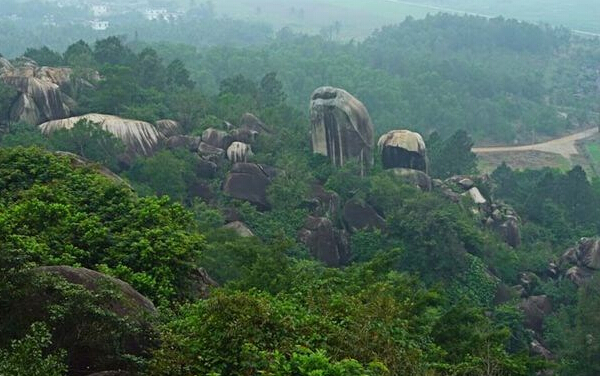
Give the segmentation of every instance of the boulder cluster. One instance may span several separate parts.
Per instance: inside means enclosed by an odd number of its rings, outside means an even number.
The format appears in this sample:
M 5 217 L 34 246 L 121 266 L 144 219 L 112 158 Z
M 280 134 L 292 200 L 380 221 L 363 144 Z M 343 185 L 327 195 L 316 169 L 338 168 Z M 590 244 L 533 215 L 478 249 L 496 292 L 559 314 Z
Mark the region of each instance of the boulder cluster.
M 513 208 L 506 204 L 501 202 L 495 202 L 491 196 L 486 197 L 482 192 L 486 192 L 490 190 L 490 178 L 486 175 L 478 176 L 455 176 L 443 181 L 436 179 L 433 180 L 434 188 L 447 198 L 454 202 L 459 202 L 466 197 L 475 205 L 475 211 L 484 226 L 495 231 L 501 236 L 505 243 L 514 248 L 518 247 L 521 243 L 520 224 L 520 220 L 517 214 Z
M 46 121 L 66 118 L 70 116 L 75 105 L 74 101 L 68 94 L 72 92 L 74 85 L 93 87 L 93 83 L 99 79 L 98 72 L 90 72 L 84 77 L 80 76 L 74 77 L 72 68 L 38 66 L 37 62 L 23 57 L 15 66 L 4 58 L 0 63 L 0 80 L 10 87 L 16 90 L 17 94 L 10 109 L 9 121 L 14 122 L 25 122 L 36 125 Z

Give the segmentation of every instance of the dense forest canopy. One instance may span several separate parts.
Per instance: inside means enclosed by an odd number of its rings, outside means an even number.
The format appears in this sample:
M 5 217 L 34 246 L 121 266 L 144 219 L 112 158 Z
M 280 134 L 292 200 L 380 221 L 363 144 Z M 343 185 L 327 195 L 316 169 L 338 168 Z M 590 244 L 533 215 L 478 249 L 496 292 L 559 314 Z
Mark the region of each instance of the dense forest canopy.
M 249 23 L 229 20 L 209 20 L 205 25 L 217 39 L 192 45 L 111 36 L 91 42 L 75 41 L 62 50 L 30 46 L 21 57 L 0 62 L 0 375 L 170 375 L 313 375 L 529 376 L 551 372 L 564 376 L 596 376 L 600 370 L 598 311 L 600 307 L 600 181 L 576 165 L 566 170 L 514 170 L 504 163 L 490 175 L 479 174 L 474 142 L 522 142 L 532 130 L 547 137 L 598 125 L 598 41 L 578 38 L 561 28 L 540 27 L 512 20 L 440 14 L 383 28 L 362 42 L 336 43 L 326 36 L 309 36 L 282 29 L 275 38 L 254 39 Z M 171 39 L 185 42 L 193 33 L 174 27 L 185 35 Z M 252 36 L 242 43 L 235 35 Z M 323 141 L 315 134 L 323 126 Z

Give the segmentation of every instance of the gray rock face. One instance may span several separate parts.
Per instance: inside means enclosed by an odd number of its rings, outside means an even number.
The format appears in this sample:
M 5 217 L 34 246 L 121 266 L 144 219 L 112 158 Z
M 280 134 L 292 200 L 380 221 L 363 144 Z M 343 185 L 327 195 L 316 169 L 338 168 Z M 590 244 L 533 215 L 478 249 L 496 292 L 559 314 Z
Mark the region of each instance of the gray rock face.
M 247 144 L 240 142 L 236 141 L 231 144 L 227 150 L 227 158 L 233 163 L 244 162 L 248 162 L 248 159 L 254 155 L 252 151 L 251 146 Z
M 424 140 L 420 134 L 406 130 L 395 130 L 382 135 L 378 142 L 378 146 L 381 153 L 383 165 L 385 169 L 396 168 L 405 168 L 418 170 L 428 174 L 428 161 L 427 152 Z
M 266 192 L 267 188 L 271 182 L 271 178 L 274 177 L 273 172 L 266 166 L 248 163 L 235 163 L 227 176 L 223 185 L 223 190 L 225 194 L 231 197 L 249 202 L 264 210 L 269 209 L 271 204 L 267 201 Z
M 257 141 L 256 140 L 259 133 L 256 131 L 248 129 L 234 129 L 230 131 L 230 134 L 233 141 L 241 142 L 247 144 L 252 144 Z
M 306 206 L 310 209 L 313 216 L 320 217 L 326 217 L 333 221 L 337 221 L 340 216 L 340 212 L 341 200 L 339 196 L 336 192 L 325 190 L 323 186 L 318 184 L 314 184 L 311 189 L 311 199 L 306 202 Z
M 238 126 L 242 129 L 254 131 L 258 134 L 263 133 L 270 133 L 270 131 L 266 125 L 257 117 L 251 113 L 246 113 L 242 115 Z
M 541 333 L 543 328 L 543 319 L 552 312 L 552 305 L 549 298 L 545 295 L 540 295 L 538 296 L 531 296 L 521 302 L 519 306 L 524 313 L 525 317 L 525 326 L 528 328 L 533 330 L 538 333 Z
M 315 90 L 311 96 L 310 109 L 310 115 L 312 127 L 312 144 L 313 152 L 329 157 L 332 163 L 337 166 L 342 166 L 350 160 L 358 160 L 365 170 L 372 165 L 373 133 L 374 128 L 367 110 L 363 104 L 349 93 L 341 89 L 330 87 L 322 87 Z
M 423 191 L 427 192 L 432 190 L 432 181 L 430 177 L 422 171 L 404 168 L 394 168 L 389 170 L 393 175 L 398 177 L 406 182 L 415 186 L 419 188 Z
M 163 135 L 163 137 L 167 139 L 170 137 L 182 134 L 182 130 L 179 123 L 175 120 L 163 119 L 164 120 L 159 120 L 155 122 L 155 126 L 159 132 Z
M 167 138 L 165 142 L 165 146 L 169 149 L 183 148 L 193 152 L 197 151 L 198 148 L 201 141 L 200 137 L 191 136 L 183 135 L 174 135 Z
M 124 302 L 116 302 L 111 305 L 111 309 L 118 315 L 131 315 L 136 316 L 143 312 L 154 314 L 156 313 L 156 309 L 153 303 L 134 289 L 126 282 L 86 268 L 76 268 L 68 266 L 46 266 L 33 269 L 34 272 L 49 273 L 59 275 L 72 284 L 80 285 L 91 291 L 95 291 L 99 289 L 103 283 L 107 282 L 113 284 L 123 296 Z
M 299 240 L 305 244 L 313 256 L 328 266 L 333 267 L 341 266 L 348 262 L 351 256 L 349 248 L 348 236 L 344 231 L 336 229 L 331 221 L 327 218 L 309 216 L 306 221 L 303 228 L 298 235 Z
M 517 218 L 513 216 L 509 216 L 500 226 L 499 229 L 505 243 L 514 248 L 520 247 L 521 243 L 521 237 L 519 224 Z
M 578 286 L 582 286 L 588 279 L 592 277 L 594 271 L 584 267 L 574 266 L 570 268 L 565 272 L 565 277 L 571 281 Z
M 201 141 L 197 150 L 198 153 L 203 159 L 218 163 L 220 161 L 224 158 L 225 154 L 225 150 L 206 143 Z
M 202 134 L 202 142 L 226 151 L 233 141 L 231 136 L 227 132 L 219 130 L 212 128 L 207 128 Z
M 195 169 L 195 173 L 198 177 L 207 179 L 211 179 L 215 177 L 218 167 L 216 163 L 204 159 L 198 158 Z
M 354 199 L 349 201 L 344 205 L 343 214 L 343 219 L 347 229 L 351 232 L 355 232 L 361 230 L 372 230 L 377 229 L 381 230 L 385 229 L 385 220 L 369 205 Z
M 30 61 L 14 66 L 3 58 L 0 64 L 0 80 L 17 90 L 19 94 L 10 110 L 11 121 L 21 121 L 36 125 L 49 120 L 60 119 L 70 116 L 73 102 L 65 93 L 70 88 L 72 72 L 71 68 L 38 67 L 35 62 Z
M 564 274 L 566 278 L 567 278 L 579 286 L 583 284 L 590 278 L 591 278 L 595 271 L 600 270 L 600 238 L 582 238 L 576 245 L 575 247 L 570 248 L 561 256 L 558 268 L 562 270 L 566 270 Z

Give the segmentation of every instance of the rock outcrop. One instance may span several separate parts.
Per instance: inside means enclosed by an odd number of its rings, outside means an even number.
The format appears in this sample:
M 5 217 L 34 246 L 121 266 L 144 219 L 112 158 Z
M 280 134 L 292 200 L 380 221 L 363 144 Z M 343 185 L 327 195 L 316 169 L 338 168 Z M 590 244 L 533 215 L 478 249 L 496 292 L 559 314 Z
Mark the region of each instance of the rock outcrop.
M 373 132 L 374 128 L 367 109 L 360 101 L 344 90 L 331 87 L 322 87 L 315 90 L 311 96 L 310 109 L 310 115 L 312 127 L 312 144 L 313 152 L 329 157 L 332 163 L 337 166 L 342 166 L 350 160 L 358 160 L 364 170 L 372 166 Z
M 361 230 L 372 230 L 377 229 L 381 230 L 385 229 L 386 224 L 384 219 L 369 205 L 356 199 L 352 199 L 345 203 L 343 210 L 343 220 L 346 227 L 350 232 L 355 232 Z
M 561 257 L 558 264 L 554 269 L 559 268 L 564 272 L 564 276 L 579 286 L 585 283 L 596 271 L 600 270 L 600 238 L 583 238 L 573 247 L 568 249 Z
M 180 125 L 177 121 L 168 119 L 162 119 L 164 120 L 159 120 L 155 122 L 155 126 L 157 131 L 161 133 L 166 140 L 170 137 L 180 135 L 182 134 L 182 130 Z
M 253 153 L 250 145 L 240 142 L 236 141 L 231 144 L 227 150 L 227 158 L 233 163 L 243 162 L 247 162 L 249 158 L 253 157 Z
M 60 119 L 70 116 L 73 104 L 73 100 L 65 93 L 71 91 L 72 75 L 72 69 L 63 67 L 39 67 L 33 60 L 23 60 L 19 65 L 13 65 L 4 58 L 0 63 L 0 80 L 17 91 L 18 95 L 10 110 L 10 121 L 21 121 L 36 125 L 49 120 Z M 89 82 L 79 78 L 78 81 L 84 81 L 87 85 L 92 86 Z
M 427 174 L 429 164 L 425 142 L 420 134 L 406 130 L 395 130 L 382 135 L 378 142 L 378 147 L 381 152 L 383 166 L 385 169 L 396 168 L 407 168 L 421 171 Z
M 257 117 L 251 113 L 246 113 L 242 115 L 239 124 L 240 129 L 255 131 L 257 134 L 264 133 L 270 133 L 269 128 Z
M 432 181 L 430 177 L 425 173 L 421 171 L 405 168 L 394 168 L 389 170 L 392 174 L 407 183 L 415 186 L 419 188 L 423 191 L 427 192 L 432 190 Z
M 233 141 L 231 135 L 224 131 L 219 130 L 212 128 L 207 128 L 202 134 L 202 142 L 218 148 L 226 151 Z
M 223 184 L 223 190 L 225 194 L 233 198 L 249 202 L 264 210 L 269 209 L 270 205 L 267 199 L 266 191 L 272 179 L 276 175 L 275 171 L 267 166 L 249 163 L 235 163 L 232 167 Z
M 114 301 L 111 305 L 111 310 L 119 315 L 127 315 L 138 316 L 142 313 L 152 314 L 156 314 L 156 309 L 153 303 L 147 298 L 138 292 L 126 282 L 86 268 L 78 268 L 67 266 L 43 266 L 32 270 L 37 273 L 48 273 L 58 275 L 65 279 L 69 283 L 80 285 L 91 291 L 97 291 L 103 286 L 108 283 L 114 286 L 122 296 L 122 301 Z
M 253 130 L 247 129 L 234 129 L 229 132 L 231 136 L 233 141 L 241 142 L 247 144 L 252 144 L 256 142 L 257 137 L 259 134 L 259 132 Z
M 331 267 L 337 267 L 345 264 L 349 261 L 351 256 L 348 237 L 345 231 L 337 229 L 333 224 L 330 219 L 322 217 L 315 217 L 309 216 L 306 220 L 304 226 L 299 232 L 298 236 L 299 240 L 307 246 L 312 256 Z
M 514 248 L 518 247 L 521 243 L 520 220 L 517 214 L 510 206 L 500 202 L 494 202 L 489 194 L 484 195 L 482 192 L 490 192 L 490 181 L 487 175 L 481 176 L 454 176 L 443 181 L 434 180 L 435 189 L 450 200 L 454 202 L 458 203 L 465 197 L 469 198 L 475 212 L 479 214 L 482 224 L 498 233 L 501 236 L 505 243 Z
M 111 115 L 91 113 L 86 115 L 51 121 L 43 123 L 39 127 L 43 134 L 48 135 L 55 131 L 62 129 L 72 129 L 80 120 L 85 120 L 99 124 L 103 130 L 111 133 L 123 142 L 129 152 L 147 156 L 152 155 L 162 138 L 161 133 L 151 124 L 143 121 L 126 119 Z
M 525 315 L 525 326 L 537 333 L 541 333 L 543 329 L 543 324 L 544 318 L 552 312 L 552 305 L 550 299 L 545 295 L 540 295 L 538 296 L 531 296 L 521 301 L 519 306 Z
M 225 156 L 225 150 L 201 141 L 196 151 L 200 156 L 203 159 L 217 163 L 219 163 Z
M 196 136 L 180 135 L 174 135 L 169 137 L 165 140 L 164 144 L 168 149 L 172 149 L 183 148 L 188 150 L 192 152 L 197 152 L 201 141 L 201 137 Z

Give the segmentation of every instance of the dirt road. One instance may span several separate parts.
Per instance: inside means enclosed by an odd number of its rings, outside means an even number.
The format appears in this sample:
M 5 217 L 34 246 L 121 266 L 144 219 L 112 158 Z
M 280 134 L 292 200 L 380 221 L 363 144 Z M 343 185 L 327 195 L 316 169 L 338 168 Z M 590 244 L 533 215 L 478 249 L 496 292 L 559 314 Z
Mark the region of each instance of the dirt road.
M 482 147 L 473 148 L 472 151 L 477 154 L 492 153 L 502 153 L 524 151 L 539 151 L 557 154 L 560 154 L 570 160 L 571 155 L 575 155 L 579 154 L 576 145 L 577 141 L 591 137 L 600 131 L 597 126 L 578 133 L 541 143 L 528 145 L 514 146 Z

